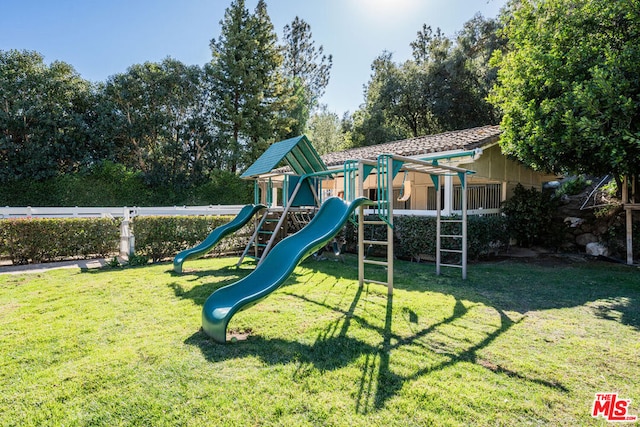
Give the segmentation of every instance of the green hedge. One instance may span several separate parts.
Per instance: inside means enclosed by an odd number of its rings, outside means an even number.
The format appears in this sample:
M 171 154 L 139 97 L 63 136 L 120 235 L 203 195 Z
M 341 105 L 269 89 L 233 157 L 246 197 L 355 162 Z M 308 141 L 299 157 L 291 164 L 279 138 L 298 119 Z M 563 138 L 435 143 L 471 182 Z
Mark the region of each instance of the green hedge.
M 79 218 L 77 219 L 18 219 L 0 220 L 0 255 L 10 258 L 14 264 L 21 264 L 45 262 L 73 258 L 86 258 L 94 256 L 104 257 L 118 253 L 120 234 L 118 220 L 103 218 Z
M 99 256 L 104 257 L 117 254 L 119 246 L 119 220 L 104 218 L 86 219 L 34 219 L 0 220 L 0 255 L 10 258 L 14 264 L 34 263 L 81 257 Z M 136 254 L 146 257 L 155 262 L 175 256 L 180 251 L 193 246 L 204 240 L 213 229 L 231 220 L 232 216 L 177 216 L 159 217 L 136 217 L 133 221 L 133 230 L 135 237 Z M 396 256 L 409 259 L 435 258 L 435 217 L 401 216 L 394 218 L 395 224 L 394 236 Z M 506 220 L 499 216 L 472 217 L 468 221 L 468 259 L 479 259 L 490 254 L 507 245 Z M 226 238 L 214 248 L 213 254 L 239 252 L 246 246 L 252 230 L 250 225 Z M 365 230 L 365 239 L 384 240 L 386 236 L 386 227 L 366 225 Z M 355 250 L 357 239 L 357 227 L 350 223 L 344 231 L 346 242 L 351 250 Z M 443 234 L 454 234 L 453 224 L 443 224 Z M 384 255 L 384 247 L 374 247 L 380 255 Z
M 136 254 L 145 256 L 155 262 L 174 256 L 179 252 L 190 247 L 194 246 L 204 240 L 213 229 L 230 221 L 233 216 L 200 216 L 196 217 L 178 216 L 154 216 L 150 217 L 136 217 L 133 222 L 133 232 L 135 236 L 135 242 Z M 237 252 L 243 250 L 249 239 L 251 230 L 248 226 L 229 236 L 213 248 L 213 254 Z
M 146 183 L 142 174 L 129 171 L 121 165 L 105 162 L 88 172 L 62 175 L 44 181 L 22 180 L 0 185 L 0 206 L 152 206 L 185 205 L 236 204 L 250 203 L 253 199 L 253 182 L 241 179 L 237 174 L 221 171 L 212 171 L 207 181 L 200 184 L 178 189 L 160 185 L 152 186 Z
M 395 256 L 400 258 L 416 260 L 427 259 L 435 259 L 436 247 L 436 218 L 419 216 L 395 216 L 394 221 L 394 242 Z M 501 216 L 469 216 L 467 224 L 467 238 L 468 258 L 474 260 L 481 259 L 507 247 L 509 238 L 506 227 L 506 219 Z M 365 240 L 386 240 L 386 226 L 372 225 L 365 225 Z M 350 222 L 344 232 L 349 250 L 355 250 L 357 243 L 357 227 Z M 442 223 L 442 234 L 460 234 L 459 224 L 449 223 Z M 443 246 L 452 249 L 460 249 L 460 239 L 443 239 Z M 382 246 L 374 246 L 368 251 L 368 255 L 379 256 L 386 256 L 386 248 Z M 376 219 L 373 216 L 366 219 Z

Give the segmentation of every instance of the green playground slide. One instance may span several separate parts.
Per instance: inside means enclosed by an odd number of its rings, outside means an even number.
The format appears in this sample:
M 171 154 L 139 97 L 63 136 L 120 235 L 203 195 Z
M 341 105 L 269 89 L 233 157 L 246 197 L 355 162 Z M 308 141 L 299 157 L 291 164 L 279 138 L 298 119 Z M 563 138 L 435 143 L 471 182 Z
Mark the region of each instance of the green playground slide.
M 238 230 L 242 227 L 258 212 L 267 207 L 260 204 L 255 205 L 251 204 L 243 207 L 236 217 L 228 223 L 218 227 L 211 232 L 208 237 L 199 244 L 192 248 L 184 250 L 176 255 L 173 261 L 173 267 L 175 272 L 182 273 L 182 265 L 186 260 L 200 257 L 208 252 L 224 237 Z
M 325 201 L 309 224 L 298 232 L 282 240 L 267 254 L 260 265 L 246 277 L 234 283 L 221 288 L 212 293 L 206 301 L 203 308 L 202 318 L 203 330 L 215 340 L 221 343 L 226 342 L 226 330 L 229 321 L 235 313 L 250 307 L 265 298 L 281 286 L 301 261 L 328 243 L 343 227 L 353 210 L 362 205 L 370 203 L 368 198 L 359 198 L 350 203 L 333 196 Z

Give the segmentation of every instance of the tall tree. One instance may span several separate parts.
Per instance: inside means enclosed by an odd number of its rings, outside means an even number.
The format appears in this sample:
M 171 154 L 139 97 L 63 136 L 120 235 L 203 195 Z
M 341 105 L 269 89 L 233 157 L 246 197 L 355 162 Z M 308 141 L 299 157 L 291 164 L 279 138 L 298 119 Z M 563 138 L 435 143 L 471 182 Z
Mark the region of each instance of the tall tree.
M 326 105 L 322 105 L 319 110 L 311 116 L 309 121 L 307 135 L 312 142 L 318 153 L 322 155 L 328 153 L 338 151 L 345 148 L 345 143 L 344 136 L 341 129 L 341 122 L 338 115 L 328 110 Z
M 505 113 L 500 126 L 504 129 L 501 141 L 503 150 L 537 169 L 597 174 L 613 173 L 619 175 L 640 173 L 640 75 L 638 71 L 640 60 L 640 1 L 636 0 L 606 2 L 598 0 L 523 0 L 505 16 L 506 21 L 505 34 L 508 39 L 508 48 L 505 54 L 496 53 L 495 64 L 499 66 L 498 84 L 490 100 Z
M 289 133 L 291 121 L 285 112 L 291 108 L 291 98 L 280 71 L 283 59 L 277 44 L 277 38 L 266 9 L 266 2 L 259 0 L 253 15 L 247 10 L 244 0 L 234 0 L 225 12 L 225 16 L 221 22 L 221 32 L 219 38 L 211 41 L 213 58 L 207 71 L 211 89 L 213 120 L 218 132 L 218 140 L 227 142 L 228 149 L 226 162 L 230 171 L 235 172 L 238 168 L 251 162 L 277 137 Z
M 41 55 L 35 52 L 11 50 L 0 52 L 0 183 L 25 178 L 44 179 L 91 164 L 100 153 L 101 149 L 93 144 L 92 133 L 89 122 L 94 100 L 91 85 L 76 72 L 71 65 L 58 61 L 46 66 Z
M 385 52 L 375 59 L 371 67 L 373 72 L 371 79 L 365 89 L 365 103 L 353 115 L 353 121 L 350 132 L 346 136 L 349 146 L 353 147 L 383 143 L 408 136 L 407 130 L 402 128 L 394 114 L 397 94 L 401 92 L 398 66 L 394 63 L 390 52 Z
M 319 106 L 319 100 L 322 96 L 329 82 L 332 63 L 332 55 L 325 55 L 323 45 L 316 47 L 312 34 L 310 25 L 302 19 L 296 16 L 292 23 L 284 26 L 284 73 L 293 86 L 296 97 L 296 107 L 292 114 L 297 122 L 292 132 L 296 134 L 301 134 L 312 111 Z
M 202 86 L 202 70 L 197 66 L 187 66 L 174 59 L 168 58 L 159 63 L 148 62 L 131 66 L 126 72 L 110 77 L 103 88 L 103 113 L 107 118 L 101 122 L 103 134 L 108 135 L 116 147 L 116 159 L 127 166 L 143 172 L 148 182 L 154 184 L 186 185 L 202 180 L 204 153 L 209 142 L 208 130 L 201 126 L 202 116 L 201 94 Z
M 435 32 L 425 24 L 412 45 L 413 59 L 400 64 L 395 63 L 390 53 L 384 53 L 374 61 L 372 67 L 373 73 L 365 91 L 365 105 L 354 115 L 353 130 L 349 140 L 356 145 L 382 143 L 390 140 L 496 123 L 498 119 L 497 111 L 485 100 L 495 79 L 495 71 L 488 63 L 492 51 L 500 47 L 499 39 L 496 33 L 498 26 L 495 20 L 487 20 L 477 14 L 473 19 L 467 22 L 455 40 L 447 38 L 438 28 Z
M 452 47 L 452 41 L 442 33 L 441 28 L 436 28 L 435 33 L 431 27 L 423 24 L 422 30 L 418 31 L 416 40 L 410 43 L 412 49 L 415 62 L 419 64 L 424 64 L 430 62 L 440 62 L 446 60 Z

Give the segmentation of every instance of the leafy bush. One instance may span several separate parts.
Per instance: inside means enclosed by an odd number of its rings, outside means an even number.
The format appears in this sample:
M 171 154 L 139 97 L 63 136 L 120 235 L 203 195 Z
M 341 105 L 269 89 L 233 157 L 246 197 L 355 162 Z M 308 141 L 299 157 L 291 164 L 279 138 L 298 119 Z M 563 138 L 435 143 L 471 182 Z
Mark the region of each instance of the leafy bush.
M 230 221 L 233 217 L 227 216 L 200 216 L 196 217 L 180 216 L 154 216 L 150 217 L 136 217 L 133 221 L 133 229 L 135 237 L 136 253 L 150 258 L 154 263 L 163 259 L 175 256 L 178 252 L 198 244 L 203 240 L 217 227 Z M 238 251 L 244 249 L 248 241 L 250 231 L 247 226 L 225 239 L 219 244 L 214 247 L 214 253 L 225 253 Z
M 139 266 L 143 266 L 148 264 L 149 260 L 149 258 L 145 256 L 136 254 L 133 254 L 129 256 L 128 260 L 127 265 L 132 267 Z
M 426 258 L 435 260 L 436 250 L 436 218 L 419 216 L 395 216 L 394 221 L 394 241 L 395 257 L 419 260 Z M 508 246 L 508 236 L 506 232 L 506 219 L 501 216 L 469 216 L 467 224 L 467 253 L 469 259 L 480 259 Z M 365 240 L 386 240 L 387 235 L 386 226 L 378 225 L 365 225 Z M 355 251 L 357 247 L 357 226 L 348 223 L 345 234 L 349 250 Z M 460 233 L 459 224 L 451 223 L 442 223 L 442 234 L 452 235 Z M 367 248 L 367 255 L 380 256 L 386 256 L 386 247 L 373 245 L 371 249 Z M 460 249 L 459 239 L 443 239 L 443 246 L 452 249 Z M 366 219 L 376 219 L 372 215 Z
M 582 174 L 577 176 L 563 182 L 556 192 L 557 195 L 565 194 L 570 196 L 579 194 L 588 186 L 592 184 L 592 181 L 586 178 Z
M 534 188 L 526 189 L 520 184 L 515 187 L 513 197 L 503 203 L 503 211 L 507 219 L 507 230 L 510 236 L 516 240 L 520 246 L 527 247 L 538 244 L 549 247 L 557 247 L 560 243 L 563 234 L 562 223 L 554 221 L 554 215 L 557 209 L 557 200 L 547 193 L 540 192 Z
M 101 218 L 88 218 L 66 219 L 20 219 L 0 220 L 0 253 L 9 257 L 14 264 L 34 263 L 79 257 L 86 258 L 93 256 L 107 256 L 118 251 L 119 241 L 119 222 L 113 219 Z
M 209 176 L 209 180 L 193 189 L 190 198 L 185 204 L 202 204 L 206 205 L 211 204 L 242 204 L 251 203 L 253 199 L 253 182 L 242 179 L 234 173 L 220 170 L 214 170 Z
M 250 203 L 253 198 L 253 187 L 251 182 L 242 179 L 234 173 L 214 170 L 209 176 L 209 180 L 197 186 L 186 186 L 179 188 L 159 184 L 152 186 L 147 184 L 142 173 L 132 171 L 119 164 L 105 161 L 84 172 L 61 175 L 42 181 L 26 179 L 0 185 L 0 205 L 7 206 L 151 206 L 229 204 L 241 204 Z
M 626 230 L 625 213 L 623 211 L 618 214 L 619 221 L 612 221 L 607 230 L 601 237 L 602 241 L 609 250 L 611 255 L 622 259 L 626 259 Z M 638 215 L 634 215 L 634 221 L 632 229 L 633 255 L 635 262 L 640 258 L 640 219 Z

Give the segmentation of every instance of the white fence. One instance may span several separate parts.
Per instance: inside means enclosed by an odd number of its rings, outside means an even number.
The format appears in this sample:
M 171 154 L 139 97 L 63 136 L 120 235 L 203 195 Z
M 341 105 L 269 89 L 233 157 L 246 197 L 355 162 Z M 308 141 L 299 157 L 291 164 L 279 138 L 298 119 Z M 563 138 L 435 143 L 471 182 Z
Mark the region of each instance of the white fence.
M 0 207 L 0 219 L 37 218 L 89 218 L 93 217 L 122 218 L 126 219 L 138 216 L 165 216 L 188 215 L 237 215 L 244 205 L 210 205 L 208 206 L 183 206 L 161 207 L 29 207 Z
M 210 205 L 208 206 L 184 206 L 162 207 L 28 207 L 0 207 L 0 219 L 43 218 L 122 218 L 123 220 L 120 226 L 120 256 L 130 256 L 135 251 L 135 238 L 130 229 L 130 219 L 139 216 L 174 216 L 197 215 L 237 215 L 244 205 Z

